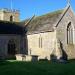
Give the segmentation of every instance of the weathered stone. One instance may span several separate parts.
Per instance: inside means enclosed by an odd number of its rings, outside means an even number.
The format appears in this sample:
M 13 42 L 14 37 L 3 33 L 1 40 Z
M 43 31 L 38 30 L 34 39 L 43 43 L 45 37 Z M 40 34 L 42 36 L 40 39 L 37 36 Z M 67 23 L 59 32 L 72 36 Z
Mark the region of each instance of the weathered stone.
M 5 24 L 2 20 L 1 24 L 4 25 L 2 24 L 8 25 L 6 24 L 12 25 L 14 24 L 19 25 L 20 24 L 22 28 L 20 29 L 22 29 L 20 34 L 17 34 L 17 32 L 13 33 L 15 34 L 11 34 L 7 31 L 6 35 L 5 32 L 2 34 L 0 34 L 0 58 L 6 58 L 12 55 L 8 53 L 13 52 L 12 51 L 12 47 L 14 49 L 15 53 L 14 55 L 15 57 L 15 54 L 17 54 L 16 57 L 17 60 L 24 61 L 32 61 L 33 58 L 33 61 L 37 59 L 38 56 L 38 60 L 44 59 L 51 60 L 56 59 L 61 61 L 59 62 L 63 62 L 63 60 L 71 59 L 75 59 L 75 16 L 70 6 L 69 6 L 64 9 L 64 10 L 52 13 L 38 17 L 34 18 L 32 21 L 26 20 L 25 22 L 21 23 L 14 23 L 13 22 L 9 23 L 10 22 L 5 22 Z M 4 18 L 0 12 L 1 16 L 1 20 L 3 18 L 4 20 L 9 21 L 10 17 L 12 13 L 13 12 L 7 13 L 8 12 L 3 12 L 4 16 Z M 13 20 L 15 20 L 15 22 L 19 21 L 18 17 L 19 15 L 19 13 L 15 13 L 14 17 L 17 17 Z M 17 31 L 17 26 L 12 27 L 14 28 L 13 31 L 14 31 L 15 28 L 16 32 Z M 27 25 L 22 25 L 22 24 L 27 22 L 28 21 Z M 8 48 L 8 44 L 12 44 L 9 46 Z M 11 49 L 9 52 L 9 48 L 11 47 Z M 9 29 L 9 26 L 6 28 Z M 11 43 L 9 42 L 11 39 Z M 59 59 L 62 58 L 61 60 Z M 13 44 L 13 46 L 11 45 Z M 19 31 L 20 33 L 20 30 Z M 15 47 L 14 45 L 15 44 Z M 14 44 L 13 43 L 14 42 Z

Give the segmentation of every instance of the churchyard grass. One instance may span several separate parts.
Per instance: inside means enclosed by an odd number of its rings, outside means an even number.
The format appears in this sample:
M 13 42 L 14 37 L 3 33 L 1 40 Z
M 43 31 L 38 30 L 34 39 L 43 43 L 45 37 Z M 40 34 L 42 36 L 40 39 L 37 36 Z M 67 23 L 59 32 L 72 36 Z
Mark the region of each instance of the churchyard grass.
M 71 61 L 69 61 L 66 63 L 59 63 L 47 61 L 32 62 L 27 62 L 15 61 L 11 60 L 9 61 L 0 61 L 0 75 L 75 75 L 75 60 Z

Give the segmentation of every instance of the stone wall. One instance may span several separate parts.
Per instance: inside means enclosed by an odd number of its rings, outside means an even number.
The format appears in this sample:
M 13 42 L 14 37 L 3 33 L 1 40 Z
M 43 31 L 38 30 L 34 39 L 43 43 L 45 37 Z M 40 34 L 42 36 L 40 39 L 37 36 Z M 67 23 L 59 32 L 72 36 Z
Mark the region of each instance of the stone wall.
M 28 45 L 28 55 L 37 55 L 39 59 L 46 59 L 50 60 L 50 56 L 55 49 L 55 44 L 56 36 L 56 32 L 44 32 L 46 33 L 41 33 L 35 34 L 27 35 Z
M 62 19 L 58 25 L 56 30 L 57 30 L 57 37 L 59 40 L 61 40 L 61 43 L 63 44 L 63 49 L 65 52 L 67 54 L 68 58 L 70 53 L 69 52 L 71 52 L 74 53 L 74 54 L 71 54 L 70 58 L 72 59 L 71 56 L 75 54 L 75 48 L 74 51 L 70 49 L 70 50 L 67 49 L 67 46 L 68 44 L 67 44 L 67 27 L 68 25 L 71 22 L 71 25 L 73 29 L 73 45 L 75 45 L 75 16 L 72 9 L 71 9 L 71 7 L 69 8 L 68 11 L 65 13 L 64 17 Z M 75 58 L 75 56 L 73 56 L 73 59 Z M 64 13 L 64 12 L 63 12 Z M 70 46 L 70 45 L 69 46 Z
M 4 12 L 0 11 L 0 20 L 3 20 L 3 13 Z
M 5 10 L 6 11 L 0 11 L 0 20 L 9 21 L 10 21 L 10 17 L 12 14 L 13 18 L 14 23 L 15 22 L 19 22 L 20 21 L 19 16 L 19 12 L 15 12 L 14 10 L 14 12 Z
M 0 34 L 0 57 L 6 58 L 8 55 L 8 44 L 9 40 L 14 40 L 16 45 L 16 50 L 17 54 L 20 53 L 20 41 L 21 37 L 18 35 L 5 35 L 7 34 L 3 35 Z
M 10 17 L 12 14 L 13 18 L 14 23 L 15 22 L 19 22 L 20 21 L 19 18 L 19 13 L 9 12 L 4 12 L 3 20 L 8 21 L 10 21 Z

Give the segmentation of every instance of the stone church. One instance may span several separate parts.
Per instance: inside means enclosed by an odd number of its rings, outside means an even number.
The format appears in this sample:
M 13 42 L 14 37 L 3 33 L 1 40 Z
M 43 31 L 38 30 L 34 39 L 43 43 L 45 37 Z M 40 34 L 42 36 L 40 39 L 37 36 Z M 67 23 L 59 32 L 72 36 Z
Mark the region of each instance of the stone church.
M 70 5 L 69 5 L 64 8 L 65 9 L 55 11 L 41 16 L 34 16 L 31 18 L 27 19 L 23 21 L 20 21 L 19 18 L 19 11 L 15 10 L 1 9 L 0 12 L 0 59 L 6 59 L 14 57 L 16 57 L 16 60 L 20 60 L 29 61 L 39 59 L 37 60 L 44 59 L 51 60 L 52 58 L 57 59 L 75 59 L 75 15 Z

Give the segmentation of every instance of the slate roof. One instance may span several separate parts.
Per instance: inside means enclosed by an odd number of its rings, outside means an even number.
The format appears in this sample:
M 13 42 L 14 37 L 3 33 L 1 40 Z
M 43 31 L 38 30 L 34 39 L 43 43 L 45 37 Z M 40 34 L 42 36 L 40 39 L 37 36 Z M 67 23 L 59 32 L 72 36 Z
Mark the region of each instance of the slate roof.
M 38 16 L 34 18 L 30 21 L 29 20 L 31 19 L 26 19 L 25 21 L 19 22 L 10 22 L 4 21 L 0 21 L 0 34 L 20 34 L 21 35 L 25 33 L 30 34 L 44 32 L 50 31 L 54 31 L 54 27 L 56 23 L 57 21 L 58 23 L 58 19 L 61 17 L 64 10 L 63 9 L 61 10 L 56 11 L 40 16 Z M 29 21 L 28 25 L 25 26 L 25 24 Z
M 40 16 L 36 17 L 26 26 L 26 30 L 28 34 L 36 33 L 49 31 L 53 31 L 54 30 L 53 26 L 54 28 L 54 25 L 57 21 L 61 14 L 62 14 L 63 10 L 60 10 L 50 13 Z M 26 21 L 27 21 L 27 20 L 26 19 Z
M 16 34 L 20 35 L 23 34 L 23 27 L 18 24 L 19 23 L 5 21 L 0 21 L 0 34 Z

